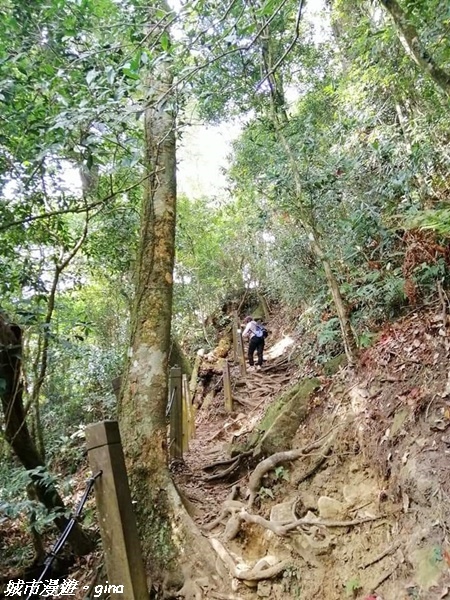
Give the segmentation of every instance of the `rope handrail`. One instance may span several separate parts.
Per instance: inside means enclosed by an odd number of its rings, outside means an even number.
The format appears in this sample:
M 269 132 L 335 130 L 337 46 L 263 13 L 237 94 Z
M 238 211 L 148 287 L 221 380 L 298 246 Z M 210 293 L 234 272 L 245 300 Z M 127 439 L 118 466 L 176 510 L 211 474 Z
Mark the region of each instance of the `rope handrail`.
M 44 568 L 39 578 L 35 584 L 36 586 L 43 581 L 52 564 L 56 557 L 63 547 L 69 536 L 77 520 L 80 516 L 86 502 L 94 484 L 97 478 L 103 474 L 101 470 L 87 480 L 86 488 L 76 510 L 69 520 L 64 530 L 51 550 L 47 553 L 47 557 L 44 562 Z M 35 594 L 32 589 L 26 600 L 32 600 Z

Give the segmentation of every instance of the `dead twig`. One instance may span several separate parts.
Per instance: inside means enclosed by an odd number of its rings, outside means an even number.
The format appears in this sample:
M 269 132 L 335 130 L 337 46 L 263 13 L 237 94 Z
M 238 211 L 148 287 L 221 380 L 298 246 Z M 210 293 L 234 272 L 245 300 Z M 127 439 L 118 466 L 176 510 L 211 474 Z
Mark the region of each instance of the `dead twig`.
M 381 576 L 377 579 L 370 589 L 369 591 L 371 592 L 375 592 L 386 580 L 394 574 L 398 567 L 400 563 L 396 563 L 392 568 L 383 572 Z
M 370 566 L 380 561 L 387 556 L 397 550 L 401 543 L 402 542 L 398 541 L 391 545 L 385 550 L 373 558 L 360 565 L 360 569 L 365 569 Z

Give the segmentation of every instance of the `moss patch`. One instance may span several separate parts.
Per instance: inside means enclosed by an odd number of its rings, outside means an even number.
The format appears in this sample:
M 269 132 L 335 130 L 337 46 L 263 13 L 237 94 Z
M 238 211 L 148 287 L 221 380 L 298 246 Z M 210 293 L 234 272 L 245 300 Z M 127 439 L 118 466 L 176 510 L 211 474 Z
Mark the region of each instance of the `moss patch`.
M 347 365 L 347 358 L 345 354 L 341 354 L 326 362 L 323 367 L 324 374 L 328 376 L 332 376 L 339 371 L 339 368 Z
M 257 427 L 254 429 L 246 446 L 246 451 L 257 446 L 259 441 L 270 428 L 283 410 L 285 406 L 299 391 L 302 386 L 303 380 L 279 396 L 275 401 L 271 403 Z
M 270 454 L 290 448 L 292 440 L 300 424 L 307 414 L 308 400 L 310 396 L 320 385 L 320 381 L 315 378 L 302 380 L 278 397 L 268 408 L 263 418 L 253 432 L 246 446 L 246 451 L 256 447 L 256 453 Z

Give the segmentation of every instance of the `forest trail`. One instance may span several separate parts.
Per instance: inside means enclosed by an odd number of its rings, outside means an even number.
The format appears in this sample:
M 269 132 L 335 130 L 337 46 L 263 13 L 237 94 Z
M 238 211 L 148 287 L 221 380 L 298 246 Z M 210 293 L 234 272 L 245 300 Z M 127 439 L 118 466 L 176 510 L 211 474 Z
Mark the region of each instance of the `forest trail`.
M 240 367 L 235 363 L 230 370 L 231 374 L 233 405 L 233 412 L 229 413 L 225 411 L 223 389 L 216 394 L 211 402 L 207 402 L 198 411 L 196 421 L 196 437 L 190 441 L 189 451 L 184 454 L 184 463 L 171 464 L 177 483 L 187 499 L 195 505 L 195 520 L 200 524 L 204 524 L 220 512 L 222 503 L 229 494 L 232 486 L 239 480 L 245 478 L 251 468 L 245 474 L 241 465 L 224 478 L 214 479 L 214 469 L 211 465 L 229 460 L 231 445 L 235 440 L 244 438 L 251 433 L 261 419 L 266 409 L 293 380 L 294 367 L 289 361 L 289 347 L 284 344 L 268 343 L 264 356 L 264 364 L 261 371 L 248 371 L 245 377 L 240 376 Z M 220 470 L 228 466 L 219 464 Z
M 244 440 L 255 429 L 268 406 L 282 393 L 309 374 L 309 368 L 289 359 L 295 348 L 286 348 L 275 356 L 270 354 L 263 370 L 240 378 L 237 365 L 232 368 L 234 411 L 226 414 L 218 370 L 216 384 L 218 391 L 209 405 L 201 407 L 197 416 L 197 436 L 191 443 L 183 464 L 172 465 L 177 484 L 188 502 L 193 518 L 207 536 L 220 540 L 237 562 L 251 567 L 265 557 L 290 564 L 282 574 L 257 582 L 234 582 L 235 598 L 266 597 L 272 600 L 346 600 L 350 598 L 365 600 L 440 600 L 450 597 L 450 521 L 448 510 L 450 483 L 448 468 L 450 413 L 448 366 L 450 346 L 440 313 L 430 311 L 420 314 L 414 313 L 393 324 L 387 325 L 374 345 L 363 353 L 355 370 L 342 369 L 333 375 L 317 371 L 321 386 L 309 397 L 307 414 L 292 442 L 292 449 L 302 449 L 321 439 L 323 443 L 297 460 L 284 461 L 260 478 L 255 503 L 248 505 L 249 480 L 258 463 L 249 455 L 235 465 L 230 457 L 231 442 Z M 259 521 L 241 521 L 237 535 L 227 536 L 231 519 L 218 519 L 224 506 L 232 497 Z M 275 523 L 295 519 L 309 521 L 286 535 L 271 530 Z M 348 523 L 345 527 L 314 525 L 315 521 L 330 523 Z M 222 473 L 229 469 L 227 476 L 213 479 L 218 470 Z M 239 494 L 232 496 L 238 485 Z

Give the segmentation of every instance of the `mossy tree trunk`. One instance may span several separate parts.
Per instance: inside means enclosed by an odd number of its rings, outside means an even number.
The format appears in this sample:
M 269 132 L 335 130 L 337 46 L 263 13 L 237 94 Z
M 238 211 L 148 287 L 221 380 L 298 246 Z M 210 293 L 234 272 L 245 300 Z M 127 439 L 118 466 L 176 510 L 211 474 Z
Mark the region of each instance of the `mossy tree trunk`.
M 202 541 L 195 539 L 196 529 L 182 504 L 171 478 L 167 463 L 167 430 L 165 413 L 167 404 L 172 304 L 172 281 L 174 261 L 176 208 L 176 150 L 174 96 L 172 89 L 172 66 L 169 54 L 162 53 L 147 82 L 149 92 L 144 122 L 145 130 L 147 182 L 144 193 L 141 217 L 140 242 L 136 276 L 136 293 L 132 317 L 130 345 L 119 404 L 119 419 L 130 481 L 145 562 L 154 582 L 170 581 L 177 589 L 186 579 L 185 563 L 189 562 L 192 571 L 200 567 L 201 558 L 196 551 L 202 552 Z M 151 13 L 149 21 L 149 43 L 155 48 L 162 35 L 169 36 L 161 18 L 161 10 L 170 13 L 169 7 L 162 1 Z
M 398 36 L 407 53 L 414 61 L 425 75 L 429 75 L 447 96 L 450 96 L 450 73 L 438 65 L 423 46 L 418 33 L 409 16 L 402 8 L 396 0 L 380 0 L 381 4 L 388 12 L 392 18 L 398 33 Z

